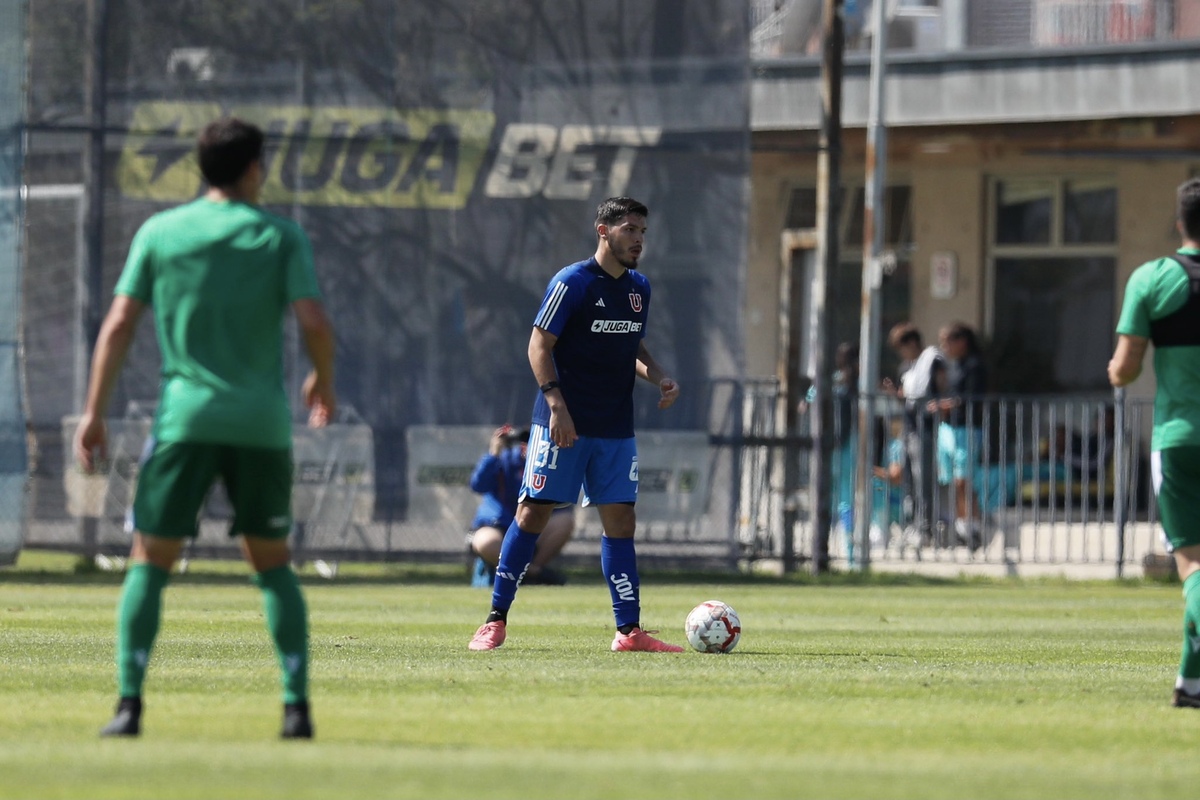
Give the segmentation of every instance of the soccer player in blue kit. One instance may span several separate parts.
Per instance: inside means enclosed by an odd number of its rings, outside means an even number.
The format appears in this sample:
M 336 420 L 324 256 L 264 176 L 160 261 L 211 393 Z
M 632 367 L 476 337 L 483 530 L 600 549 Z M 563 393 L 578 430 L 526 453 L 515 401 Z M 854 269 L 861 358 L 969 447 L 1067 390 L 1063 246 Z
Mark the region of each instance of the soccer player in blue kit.
M 599 242 L 592 258 L 565 267 L 551 280 L 533 326 L 527 354 L 540 390 L 534 405 L 526 466 L 517 514 L 505 535 L 494 583 L 491 612 L 468 645 L 470 650 L 492 650 L 504 644 L 508 612 L 532 557 L 537 540 L 557 504 L 575 502 L 582 487 L 585 505 L 597 505 L 603 529 L 601 563 L 611 596 L 617 631 L 611 646 L 612 651 L 681 652 L 683 648 L 660 641 L 641 628 L 639 582 L 634 541 L 638 479 L 637 453 L 633 427 L 633 386 L 638 377 L 659 387 L 658 408 L 667 409 L 678 399 L 679 387 L 649 353 L 644 341 L 651 292 L 649 282 L 636 268 L 643 249 L 648 208 L 630 197 L 609 198 L 599 205 L 594 225 Z

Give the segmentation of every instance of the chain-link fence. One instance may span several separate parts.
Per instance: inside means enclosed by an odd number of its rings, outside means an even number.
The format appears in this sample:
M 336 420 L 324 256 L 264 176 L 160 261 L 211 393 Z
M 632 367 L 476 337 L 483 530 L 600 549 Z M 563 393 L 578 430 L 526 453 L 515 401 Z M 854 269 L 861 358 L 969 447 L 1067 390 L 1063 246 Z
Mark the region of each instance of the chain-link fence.
M 719 0 L 696 14 L 683 0 L 656 0 L 635 5 L 515 0 L 369 0 L 352 4 L 286 0 L 236 2 L 29 0 L 28 119 L 12 128 L 27 135 L 23 295 L 20 318 L 32 440 L 37 448 L 29 497 L 28 544 L 103 550 L 122 541 L 116 509 L 81 518 L 70 513 L 72 472 L 63 427 L 81 409 L 89 346 L 135 230 L 150 214 L 196 197 L 202 188 L 192 149 L 198 128 L 222 113 L 242 115 L 267 131 L 263 204 L 302 223 L 312 241 L 322 290 L 337 330 L 338 392 L 370 439 L 372 491 L 365 519 L 361 494 L 350 522 L 304 520 L 303 546 L 388 557 L 440 553 L 463 536 L 428 532 L 411 500 L 410 430 L 423 427 L 479 426 L 528 419 L 535 392 L 526 357 L 529 329 L 548 281 L 559 269 L 595 251 L 595 206 L 605 197 L 628 193 L 650 206 L 652 227 L 643 264 L 655 290 L 647 337 L 652 352 L 689 391 L 669 413 L 658 414 L 648 396 L 639 398 L 639 429 L 645 433 L 707 431 L 710 410 L 704 389 L 716 375 L 739 375 L 750 141 L 748 9 L 741 0 Z M 133 344 L 110 407 L 120 409 L 152 403 L 158 392 L 160 362 L 152 326 L 142 325 Z M 306 366 L 296 331 L 289 324 L 285 362 L 288 386 L 295 402 Z M 98 194 L 80 166 L 99 141 Z M 333 513 L 327 494 L 316 516 Z M 320 473 L 298 472 L 298 486 Z
M 12 563 L 19 551 L 25 514 L 25 492 L 27 476 L 26 432 L 20 359 L 19 322 L 21 318 L 20 269 L 19 262 L 22 200 L 20 192 L 23 149 L 22 120 L 24 76 L 25 7 L 20 1 L 0 4 L 0 564 Z

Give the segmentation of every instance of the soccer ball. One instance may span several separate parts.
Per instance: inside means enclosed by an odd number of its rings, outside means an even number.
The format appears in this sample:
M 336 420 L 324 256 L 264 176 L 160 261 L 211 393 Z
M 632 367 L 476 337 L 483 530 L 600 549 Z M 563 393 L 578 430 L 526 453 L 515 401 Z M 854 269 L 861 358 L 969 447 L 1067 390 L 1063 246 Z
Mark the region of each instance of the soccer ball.
M 688 641 L 696 651 L 708 653 L 727 653 L 735 648 L 740 638 L 741 628 L 739 617 L 732 607 L 719 600 L 709 600 L 695 607 L 688 615 L 685 622 L 685 633 Z

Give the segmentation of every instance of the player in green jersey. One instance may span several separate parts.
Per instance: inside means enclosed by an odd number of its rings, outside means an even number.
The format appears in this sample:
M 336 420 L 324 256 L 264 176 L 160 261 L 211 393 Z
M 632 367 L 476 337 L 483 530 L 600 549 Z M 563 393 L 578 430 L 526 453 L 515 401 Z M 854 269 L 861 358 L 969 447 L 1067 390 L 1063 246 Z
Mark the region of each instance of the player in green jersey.
M 1153 363 L 1156 383 L 1151 453 L 1152 475 L 1164 532 L 1184 587 L 1185 601 L 1182 654 L 1172 705 L 1200 709 L 1200 484 L 1200 179 L 1191 179 L 1177 189 L 1177 227 L 1183 242 L 1176 255 L 1150 261 L 1135 270 L 1128 281 L 1117 329 L 1118 341 L 1107 371 L 1113 387 L 1126 386 L 1139 376 L 1148 344 L 1154 343 Z
M 335 409 L 333 330 L 320 298 L 309 240 L 298 225 L 256 206 L 263 177 L 263 133 L 256 127 L 232 117 L 207 124 L 198 139 L 199 166 L 209 188 L 201 198 L 149 218 L 136 234 L 95 347 L 85 407 L 74 440 L 74 454 L 86 472 L 106 456 L 107 438 L 104 418 L 113 388 L 143 311 L 152 306 L 162 361 L 161 390 L 150 441 L 143 457 L 129 525 L 133 536 L 130 561 L 117 611 L 117 668 L 120 697 L 114 719 L 100 732 L 105 736 L 137 736 L 140 732 L 143 681 L 160 620 L 162 591 L 186 540 L 197 535 L 197 518 L 209 490 L 217 479 L 223 482 L 235 513 L 229 535 L 237 536 L 262 592 L 266 620 L 282 672 L 285 738 L 312 738 L 308 701 L 308 623 L 305 599 L 290 563 L 292 460 L 291 414 L 283 376 L 283 318 L 290 306 L 313 367 L 302 388 L 311 426 L 325 426 Z

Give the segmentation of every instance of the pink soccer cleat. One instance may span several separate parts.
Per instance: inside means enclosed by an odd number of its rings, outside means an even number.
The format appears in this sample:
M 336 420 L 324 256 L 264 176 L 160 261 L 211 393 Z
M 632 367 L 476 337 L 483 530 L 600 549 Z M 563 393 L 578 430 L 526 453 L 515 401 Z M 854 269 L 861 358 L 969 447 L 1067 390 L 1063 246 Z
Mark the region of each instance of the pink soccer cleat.
M 655 638 L 650 634 L 658 631 L 648 632 L 638 628 L 633 628 L 629 634 L 623 634 L 618 630 L 610 648 L 615 652 L 630 652 L 634 651 L 651 652 L 684 652 L 682 647 L 666 643 Z
M 477 630 L 468 646 L 471 651 L 483 651 L 496 649 L 502 645 L 506 638 L 506 623 L 499 621 L 495 621 L 484 624 Z

